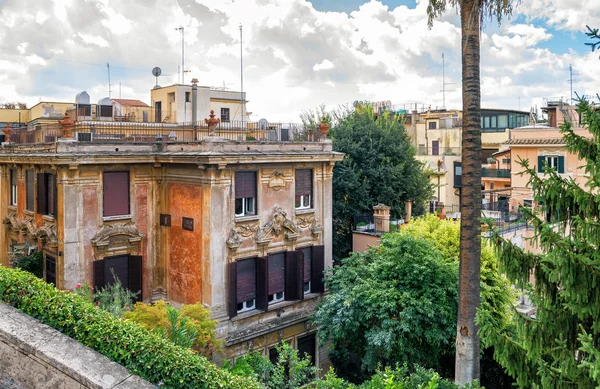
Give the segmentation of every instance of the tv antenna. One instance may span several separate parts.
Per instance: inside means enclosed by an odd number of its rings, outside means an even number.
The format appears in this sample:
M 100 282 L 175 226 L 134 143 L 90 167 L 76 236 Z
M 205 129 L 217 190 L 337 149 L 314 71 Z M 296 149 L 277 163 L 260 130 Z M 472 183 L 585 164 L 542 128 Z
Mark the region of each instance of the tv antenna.
M 108 79 L 108 90 L 109 100 L 111 97 L 111 87 L 110 72 L 110 66 L 108 62 L 107 61 L 106 67 L 107 65 Z
M 181 83 L 184 84 L 184 75 L 185 71 L 184 60 L 184 28 L 185 27 L 181 26 L 174 29 L 177 30 L 181 32 L 181 38 L 182 46 L 181 48 L 182 52 L 181 57 L 182 55 L 181 62 Z
M 443 74 L 443 89 L 441 90 L 443 94 L 443 103 L 442 108 L 446 108 L 445 96 L 446 92 L 450 92 L 455 90 L 448 90 L 446 89 L 446 85 L 456 84 L 454 83 L 446 83 L 445 80 L 445 57 L 443 52 L 442 54 L 442 60 L 443 64 L 442 68 Z

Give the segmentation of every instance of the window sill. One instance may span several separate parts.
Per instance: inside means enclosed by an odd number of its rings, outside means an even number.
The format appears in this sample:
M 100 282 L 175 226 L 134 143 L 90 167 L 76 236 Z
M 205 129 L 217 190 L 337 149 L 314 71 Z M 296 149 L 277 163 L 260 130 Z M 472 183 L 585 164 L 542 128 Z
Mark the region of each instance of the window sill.
M 295 209 L 295 214 L 298 215 L 308 214 L 313 213 L 315 212 L 315 208 L 308 208 L 304 209 Z
M 8 208 L 10 210 L 12 210 L 16 211 L 17 210 L 17 206 L 15 205 L 10 205 L 9 203 Z
M 119 215 L 115 216 L 103 217 L 103 221 L 115 221 L 131 219 L 134 217 L 130 214 L 126 215 Z
M 33 211 L 29 210 L 24 210 L 24 215 L 34 217 L 35 215 Z
M 55 220 L 55 216 L 49 215 L 42 215 L 43 220 L 45 221 L 54 222 Z
M 268 312 L 256 309 L 237 314 L 236 316 L 230 319 L 233 322 L 246 319 L 255 316 L 272 312 L 298 303 L 304 301 L 315 299 L 321 295 L 321 293 L 310 293 L 304 295 L 304 300 L 283 301 L 268 306 Z
M 260 219 L 259 215 L 252 215 L 250 216 L 236 216 L 234 221 L 237 223 L 242 222 L 254 221 L 258 221 Z

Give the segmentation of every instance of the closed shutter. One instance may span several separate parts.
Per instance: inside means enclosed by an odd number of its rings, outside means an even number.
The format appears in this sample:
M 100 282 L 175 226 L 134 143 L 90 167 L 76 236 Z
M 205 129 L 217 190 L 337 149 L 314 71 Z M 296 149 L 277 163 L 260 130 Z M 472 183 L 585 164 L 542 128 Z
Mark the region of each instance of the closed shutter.
M 103 183 L 103 191 L 104 217 L 113 216 L 127 215 L 130 213 L 129 204 L 130 200 L 129 185 L 129 172 L 104 172 Z
M 33 212 L 34 210 L 35 197 L 34 188 L 35 174 L 33 170 L 27 170 L 26 173 L 26 209 Z
M 47 186 L 47 214 L 49 215 L 56 216 L 56 207 L 57 201 L 56 203 L 57 198 L 56 193 L 56 175 L 52 174 L 46 174 Z
M 124 255 L 120 256 L 116 256 L 103 259 L 105 264 L 104 269 L 104 274 L 105 284 L 114 284 L 117 279 L 119 280 L 123 288 L 129 289 L 128 264 L 128 255 Z
M 564 163 L 564 156 L 559 156 L 558 159 L 558 173 L 564 173 L 565 168 Z
M 300 299 L 303 295 L 303 291 L 300 287 L 301 278 L 299 278 L 300 273 L 299 272 L 298 260 L 298 256 L 296 251 L 289 251 L 285 253 L 285 300 L 291 301 Z
M 304 286 L 306 270 L 306 265 L 304 251 L 301 249 L 296 250 L 297 260 L 297 272 L 296 276 L 298 285 L 298 298 L 303 301 L 304 298 Z
M 56 287 L 56 261 L 53 257 L 46 255 L 45 265 L 46 275 L 46 282 L 52 284 Z
M 538 156 L 538 172 L 544 172 L 545 158 L 545 156 Z
M 237 262 L 231 262 L 228 266 L 228 281 L 229 285 L 228 298 L 228 310 L 229 318 L 234 318 L 237 314 L 237 302 L 236 298 L 237 292 Z
M 268 294 L 271 295 L 285 291 L 285 253 L 279 253 L 277 254 L 268 255 Z
M 93 262 L 94 280 L 94 288 L 98 291 L 106 285 L 104 275 L 104 260 L 97 260 Z
M 134 301 L 142 301 L 143 298 L 142 293 L 142 272 L 143 274 L 142 256 L 135 256 L 131 255 L 128 259 L 128 289 L 134 293 L 137 293 Z
M 295 186 L 296 184 L 295 193 L 296 196 L 307 196 L 312 195 L 312 169 L 297 169 L 295 172 Z
M 47 191 L 48 193 L 47 177 L 49 176 L 44 173 L 37 173 L 37 213 L 39 214 L 46 215 L 48 210 L 47 207 Z
M 239 303 L 246 301 L 251 300 L 256 298 L 256 259 L 254 258 L 237 261 L 237 289 L 236 296 Z
M 269 310 L 268 309 L 268 298 L 269 264 L 268 257 L 258 257 L 256 261 L 257 267 L 257 278 L 256 301 L 256 305 L 257 309 L 265 311 Z
M 256 172 L 235 172 L 235 198 L 256 198 Z
M 303 282 L 308 282 L 311 280 L 312 268 L 312 247 L 308 247 L 300 250 L 303 254 Z
M 311 286 L 312 292 L 317 293 L 324 293 L 324 282 L 323 282 L 325 266 L 324 265 L 324 246 L 313 246 L 312 251 L 312 263 Z

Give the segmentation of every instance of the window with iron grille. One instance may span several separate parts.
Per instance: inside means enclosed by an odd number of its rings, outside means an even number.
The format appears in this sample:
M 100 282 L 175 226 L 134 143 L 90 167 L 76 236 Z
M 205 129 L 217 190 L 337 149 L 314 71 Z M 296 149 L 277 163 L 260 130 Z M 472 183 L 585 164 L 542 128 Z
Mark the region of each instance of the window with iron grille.
M 235 216 L 238 217 L 256 215 L 257 211 L 257 180 L 256 178 L 257 174 L 254 170 L 250 172 L 235 172 Z
M 130 214 L 130 205 L 129 172 L 125 171 L 107 171 L 103 173 L 103 213 L 104 217 L 128 215 Z
M 229 122 L 230 120 L 230 108 L 221 108 L 221 119 L 220 117 L 221 122 Z
M 312 176 L 312 169 L 297 169 L 295 172 L 295 209 L 308 209 L 312 208 L 312 194 L 313 190 L 312 185 L 313 181 Z

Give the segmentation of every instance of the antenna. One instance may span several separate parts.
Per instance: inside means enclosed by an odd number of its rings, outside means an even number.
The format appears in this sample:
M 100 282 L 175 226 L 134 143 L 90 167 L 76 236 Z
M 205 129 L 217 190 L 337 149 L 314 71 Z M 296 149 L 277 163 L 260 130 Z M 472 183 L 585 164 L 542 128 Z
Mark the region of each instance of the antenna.
M 573 73 L 572 66 L 570 63 L 569 67 L 570 75 L 570 81 L 569 79 L 570 85 L 570 98 L 569 105 L 571 105 L 573 101 Z
M 106 67 L 107 65 L 108 77 L 108 88 L 109 100 L 111 97 L 111 89 L 110 72 L 110 66 L 108 62 L 107 61 Z
M 241 91 L 240 96 L 241 108 L 242 124 L 242 128 L 244 128 L 244 102 L 243 81 L 243 30 L 241 22 L 239 26 L 240 34 L 240 59 L 241 81 Z
M 443 90 L 442 88 L 443 96 L 443 103 L 442 108 L 446 108 L 445 97 L 445 92 L 450 90 L 446 90 L 446 85 L 456 84 L 454 83 L 446 83 L 445 80 L 445 57 L 443 52 L 442 54 L 442 58 L 443 64 L 442 68 L 443 72 Z
M 176 30 L 181 31 L 182 52 L 181 72 L 181 84 L 183 84 L 185 83 L 184 78 L 184 68 L 185 70 L 184 61 L 184 28 L 185 27 L 181 26 L 175 29 Z

